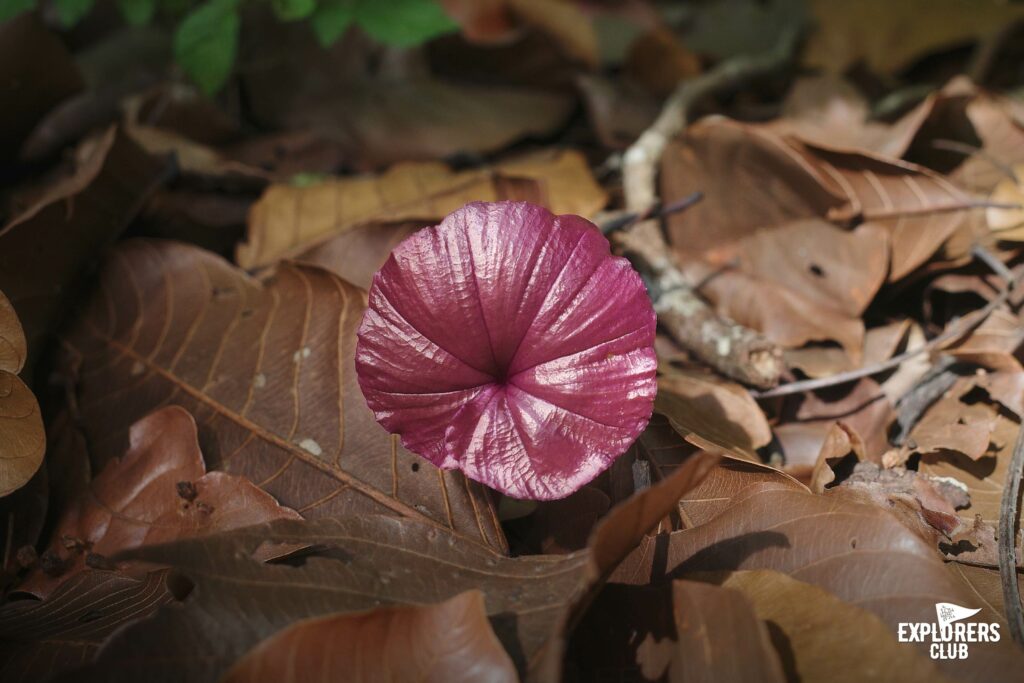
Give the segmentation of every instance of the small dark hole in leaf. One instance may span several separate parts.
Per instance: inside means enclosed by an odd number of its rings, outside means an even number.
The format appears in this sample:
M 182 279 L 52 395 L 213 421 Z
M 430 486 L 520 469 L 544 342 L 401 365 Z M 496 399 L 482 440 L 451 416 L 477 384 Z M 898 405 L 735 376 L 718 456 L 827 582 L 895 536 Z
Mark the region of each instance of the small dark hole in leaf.
M 413 472 L 418 472 L 420 468 L 420 464 L 415 462 L 411 464 L 411 468 Z
M 254 312 L 252 309 L 245 309 L 240 313 L 242 319 L 247 318 L 252 316 Z
M 965 419 L 963 417 L 959 417 L 957 420 L 957 424 L 960 425 L 965 425 L 966 423 Z
M 857 539 L 853 537 L 850 542 L 851 549 L 856 549 L 857 545 Z
M 825 272 L 819 265 L 815 264 L 811 264 L 809 267 L 810 272 L 817 277 L 825 277 Z

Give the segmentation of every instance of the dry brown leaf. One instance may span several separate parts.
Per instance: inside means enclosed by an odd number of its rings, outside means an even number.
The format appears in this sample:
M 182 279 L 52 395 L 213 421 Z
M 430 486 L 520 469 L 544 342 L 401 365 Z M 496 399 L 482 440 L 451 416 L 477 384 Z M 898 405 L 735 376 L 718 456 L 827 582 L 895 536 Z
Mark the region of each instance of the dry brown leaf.
M 830 73 L 840 73 L 862 59 L 871 69 L 886 75 L 908 66 L 912 61 L 941 48 L 951 48 L 980 39 L 1024 15 L 1024 9 L 996 0 L 906 0 L 897 4 L 881 0 L 862 0 L 856 3 L 835 2 L 831 0 L 810 0 L 809 6 L 819 28 L 811 34 L 805 58 L 808 65 L 823 68 Z
M 943 91 L 965 92 L 971 95 L 965 113 L 981 143 L 979 151 L 966 159 L 951 172 L 951 179 L 970 191 L 987 195 L 1007 176 L 1004 168 L 1024 164 L 1024 129 L 1021 104 L 1008 98 L 978 89 L 971 84 L 954 80 Z M 1021 177 L 1015 168 L 1014 173 Z
M 192 596 L 178 609 L 166 610 L 117 634 L 94 665 L 75 674 L 80 681 L 134 681 L 144 672 L 149 681 L 214 680 L 259 641 L 301 619 L 339 612 L 360 612 L 380 606 L 440 602 L 468 589 L 481 589 L 492 627 L 521 673 L 529 672 L 530 680 L 554 683 L 562 679 L 563 643 L 568 625 L 576 621 L 605 577 L 638 542 L 715 463 L 716 458 L 700 458 L 679 469 L 674 476 L 619 505 L 599 524 L 586 551 L 563 556 L 505 557 L 457 535 L 421 521 L 380 515 L 361 515 L 313 520 L 282 520 L 268 525 L 137 549 L 122 557 L 172 565 L 197 584 Z M 262 563 L 251 560 L 250 553 L 265 542 L 319 548 L 294 566 Z M 248 628 L 224 630 L 221 625 L 227 617 Z M 157 657 L 164 665 L 155 671 L 148 663 Z
M 31 371 L 42 346 L 64 321 L 70 300 L 76 297 L 82 271 L 126 226 L 148 195 L 163 178 L 168 168 L 166 161 L 150 157 L 113 127 L 81 142 L 75 153 L 74 169 L 71 175 L 45 186 L 35 199 L 0 229 L 0 288 L 18 310 L 28 343 L 27 369 Z M 46 250 L 46 266 L 40 267 L 39 250 Z
M 996 427 L 998 413 L 993 407 L 983 402 L 966 403 L 961 399 L 973 388 L 973 383 L 960 380 L 927 410 L 911 431 L 909 444 L 917 453 L 924 454 L 954 451 L 975 460 L 988 453 L 991 438 Z
M 24 366 L 27 350 L 27 344 L 23 329 L 12 304 L 0 290 L 0 372 L 18 374 Z
M 733 499 L 731 506 L 712 520 L 700 526 L 645 540 L 613 574 L 611 581 L 644 584 L 680 577 L 692 572 L 771 569 L 830 592 L 839 599 L 875 614 L 894 634 L 900 622 L 935 621 L 935 602 L 944 601 L 975 607 L 971 589 L 949 573 L 937 551 L 886 510 L 855 502 L 840 488 L 822 496 L 769 484 L 749 486 Z M 1013 681 L 1024 664 L 1024 654 L 1005 637 L 998 642 L 972 645 L 969 660 L 941 660 L 936 663 L 943 676 L 962 681 Z M 916 645 L 917 651 L 928 657 L 928 643 Z M 991 621 L 998 615 L 983 612 L 978 620 Z
M 1008 209 L 992 205 L 986 211 L 986 218 L 989 228 L 997 239 L 1007 241 L 1015 242 L 1024 240 L 1024 208 L 1016 208 L 1024 204 L 1024 190 L 1020 183 L 1020 178 L 1024 176 L 1024 163 L 1016 163 L 1011 167 L 1015 177 L 1004 177 L 995 183 L 988 200 L 994 204 L 1009 205 Z
M 413 680 L 431 683 L 490 681 L 494 683 L 515 683 L 518 679 L 513 663 L 492 630 L 485 611 L 483 593 L 472 589 L 438 604 L 381 608 L 360 614 L 340 614 L 301 620 L 261 642 L 241 658 L 222 679 L 220 683 L 296 683 L 314 680 L 342 680 L 358 683 Z
M 710 300 L 721 315 L 760 332 L 769 340 L 785 348 L 798 348 L 810 342 L 831 340 L 839 343 L 852 362 L 859 363 L 862 352 L 864 325 L 860 318 L 849 316 L 798 291 L 731 269 L 717 270 L 702 261 L 684 260 L 681 268 L 689 281 L 701 283 L 699 291 Z M 728 350 L 729 339 L 722 339 L 721 344 Z
M 380 176 L 336 179 L 301 188 L 287 185 L 272 185 L 251 209 L 247 239 L 237 249 L 237 262 L 246 269 L 268 264 L 283 257 L 294 256 L 333 236 L 366 224 L 419 220 L 436 222 L 467 202 L 525 198 L 544 205 L 556 214 L 569 213 L 590 217 L 604 206 L 608 198 L 594 180 L 583 156 L 577 151 L 539 152 L 489 169 L 456 172 L 438 162 L 406 163 L 398 164 Z
M 321 266 L 335 273 L 347 281 L 364 289 L 369 289 L 374 275 L 386 262 L 394 247 L 408 236 L 425 226 L 421 221 L 385 224 L 372 223 L 352 228 L 327 239 L 299 255 L 296 260 Z
M 359 390 L 354 371 L 355 336 L 365 305 L 365 293 L 320 268 L 284 263 L 258 281 L 207 251 L 176 243 L 141 240 L 123 243 L 108 260 L 95 296 L 66 337 L 63 367 L 75 382 L 80 419 L 96 469 L 124 452 L 130 424 L 162 405 L 176 403 L 191 411 L 199 426 L 201 447 L 209 468 L 244 476 L 305 517 L 357 514 L 390 514 L 422 520 L 493 548 L 506 548 L 489 492 L 456 472 L 444 472 L 404 449 L 376 423 Z
M 176 592 L 187 592 L 167 570 L 152 572 L 141 579 L 133 579 L 115 572 L 90 570 L 79 574 L 62 585 L 44 601 L 18 600 L 0 606 L 0 659 L 3 663 L 4 681 L 11 683 L 50 680 L 57 674 L 91 660 L 102 645 L 116 629 L 125 624 L 150 615 L 162 605 L 173 601 Z
M 668 418 L 672 426 L 689 441 L 700 447 L 713 450 L 718 449 L 739 454 L 749 459 L 757 460 L 756 450 L 771 441 L 771 431 L 763 412 L 756 402 L 743 387 L 711 373 L 694 370 L 674 370 L 659 377 L 655 410 Z
M 109 558 L 123 550 L 262 523 L 278 519 L 299 519 L 298 513 L 280 506 L 272 497 L 244 478 L 219 472 L 207 472 L 199 446 L 195 420 L 179 406 L 170 406 L 156 411 L 132 425 L 129 438 L 130 445 L 123 458 L 111 460 L 99 475 L 65 507 L 53 535 L 49 550 L 64 562 L 63 571 L 55 577 L 38 570 L 18 588 L 43 598 L 65 580 L 86 568 L 89 554 Z
M 736 250 L 739 269 L 764 281 L 775 283 L 801 295 L 807 299 L 851 317 L 859 317 L 885 281 L 889 263 L 888 233 L 868 223 L 848 232 L 819 219 L 807 219 L 760 231 L 740 240 Z
M 970 333 L 944 348 L 943 352 L 960 360 L 981 365 L 993 370 L 1011 372 L 1018 372 L 1024 369 L 1015 354 L 1024 341 L 1024 329 L 1019 316 L 1003 309 L 997 309 Z
M 922 652 L 898 642 L 885 623 L 867 610 L 840 600 L 825 590 L 775 571 L 753 570 L 730 573 L 721 584 L 725 588 L 739 591 L 752 605 L 757 617 L 770 624 L 784 636 L 791 658 L 785 660 L 792 680 L 854 682 L 875 679 L 926 683 L 948 681 Z
M 821 440 L 814 450 L 815 457 L 819 451 L 827 430 L 833 422 L 840 420 L 859 435 L 864 443 L 866 458 L 875 462 L 889 447 L 887 435 L 889 426 L 896 417 L 892 403 L 876 382 L 868 377 L 852 385 L 836 387 L 806 394 L 796 412 L 795 418 L 798 423 L 816 423 L 824 427 L 820 433 Z
M 637 36 L 630 44 L 623 67 L 625 76 L 640 85 L 653 95 L 663 98 L 671 94 L 680 82 L 694 77 L 702 72 L 702 64 L 700 58 L 693 52 L 687 49 L 669 29 L 662 27 L 653 30 Z
M 816 462 L 810 476 L 809 488 L 815 493 L 823 493 L 826 488 L 835 481 L 836 477 L 834 469 L 841 461 L 851 456 L 858 462 L 863 461 L 866 457 L 863 443 L 858 435 L 852 430 L 841 422 L 834 422 L 826 435 Z
M 645 679 L 661 679 L 666 672 L 669 683 L 712 683 L 716 681 L 761 681 L 765 683 L 781 683 L 786 680 L 778 652 L 774 649 L 768 628 L 742 593 L 738 590 L 695 581 L 677 580 L 672 583 L 673 617 L 676 629 L 676 638 L 656 642 L 649 635 L 638 648 L 637 659 Z

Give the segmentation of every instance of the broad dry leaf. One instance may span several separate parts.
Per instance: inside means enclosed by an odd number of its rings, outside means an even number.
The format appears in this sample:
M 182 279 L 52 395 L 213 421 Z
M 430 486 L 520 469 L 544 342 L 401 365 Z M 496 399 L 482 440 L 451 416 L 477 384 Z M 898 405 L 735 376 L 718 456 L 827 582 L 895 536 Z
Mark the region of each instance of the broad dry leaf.
M 655 410 L 667 417 L 674 428 L 689 441 L 703 448 L 718 449 L 742 455 L 750 460 L 757 460 L 756 450 L 771 441 L 771 431 L 763 412 L 757 403 L 743 387 L 707 372 L 684 370 L 674 370 L 659 377 Z
M 503 199 L 527 199 L 547 207 L 553 212 L 592 216 L 604 206 L 608 198 L 592 177 L 584 157 L 576 151 L 539 152 L 489 169 L 456 172 L 440 162 L 409 162 L 396 165 L 380 176 L 334 179 L 306 187 L 275 185 L 269 188 L 251 210 L 246 241 L 238 246 L 237 260 L 245 269 L 268 264 L 283 257 L 296 255 L 335 235 L 371 223 L 418 221 L 435 222 L 470 201 L 495 201 Z
M 844 682 L 855 683 L 866 680 L 888 680 L 926 683 L 947 681 L 923 652 L 898 642 L 884 622 L 867 610 L 840 600 L 825 590 L 775 571 L 753 570 L 730 573 L 721 583 L 724 588 L 738 591 L 752 603 L 756 616 L 782 632 L 791 658 L 785 659 L 790 680 Z
M 889 248 L 887 231 L 867 223 L 851 231 L 838 228 L 821 219 L 808 219 L 758 231 L 740 241 L 736 250 L 739 268 L 746 273 L 765 281 L 780 285 L 812 301 L 851 317 L 860 317 L 886 279 L 889 263 Z
M 827 429 L 837 420 L 841 420 L 857 434 L 864 443 L 866 458 L 875 462 L 890 447 L 888 441 L 888 428 L 896 416 L 892 403 L 880 386 L 871 378 L 864 378 L 853 384 L 830 388 L 806 394 L 796 412 L 795 418 L 798 423 L 819 425 L 825 428 L 821 433 L 821 440 L 813 450 L 815 456 L 819 451 Z
M 472 588 L 482 591 L 492 627 L 519 671 L 534 680 L 554 683 L 560 680 L 565 629 L 581 615 L 594 591 L 638 542 L 715 463 L 716 458 L 701 458 L 680 469 L 674 476 L 619 505 L 598 526 L 587 550 L 564 556 L 505 557 L 444 529 L 418 520 L 372 514 L 313 520 L 282 520 L 266 525 L 134 550 L 120 557 L 168 564 L 196 582 L 196 590 L 180 609 L 162 611 L 156 617 L 123 630 L 109 642 L 96 664 L 79 674 L 78 681 L 133 681 L 143 674 L 151 681 L 215 681 L 242 655 L 265 638 L 299 620 L 337 612 L 360 612 L 382 606 L 439 602 Z M 318 548 L 295 565 L 257 563 L 249 555 L 264 542 L 287 545 L 298 544 Z M 241 627 L 226 631 L 220 626 L 227 620 Z M 156 671 L 148 664 L 156 657 L 163 663 Z
M 945 346 L 943 352 L 959 360 L 980 365 L 992 370 L 1010 372 L 1018 372 L 1024 369 L 1016 356 L 1018 350 L 1024 342 L 1024 328 L 1019 315 L 1003 309 L 997 309 L 985 318 L 983 322 L 966 335 Z
M 887 510 L 853 501 L 840 489 L 822 496 L 769 484 L 756 484 L 737 495 L 729 508 L 704 525 L 672 533 L 666 538 L 648 538 L 620 566 L 610 580 L 641 584 L 681 577 L 691 572 L 771 569 L 831 592 L 839 599 L 877 615 L 894 634 L 900 622 L 935 621 L 935 602 L 945 601 L 974 608 L 971 589 L 949 573 L 937 551 Z M 1006 637 L 997 642 L 972 645 L 970 660 L 939 660 L 940 672 L 954 681 L 1014 681 L 1024 662 L 1024 654 Z M 990 622 L 998 616 L 983 611 L 977 619 Z M 928 643 L 915 646 L 927 658 Z
M 835 482 L 836 476 L 834 469 L 842 461 L 848 457 L 852 457 L 858 462 L 865 460 L 864 446 L 859 436 L 848 427 L 841 422 L 834 422 L 827 432 L 816 462 L 810 476 L 809 487 L 813 493 L 823 493 L 826 488 Z
M 682 264 L 682 271 L 689 281 L 701 283 L 699 292 L 710 300 L 721 315 L 760 332 L 769 340 L 785 348 L 799 348 L 810 342 L 836 341 L 854 364 L 860 362 L 864 337 L 864 323 L 860 318 L 842 313 L 833 306 L 822 304 L 819 297 L 809 297 L 804 290 L 794 290 L 734 269 L 716 269 L 701 261 L 685 260 Z M 729 340 L 723 339 L 720 343 L 727 351 Z
M 965 113 L 981 143 L 979 151 L 968 157 L 949 174 L 952 180 L 972 192 L 987 195 L 1007 176 L 1004 168 L 1024 164 L 1024 107 L 1018 101 L 993 93 L 977 89 L 971 84 L 954 80 L 943 91 L 964 92 L 973 95 L 967 103 Z
M 123 550 L 262 523 L 278 519 L 298 519 L 301 515 L 279 505 L 271 496 L 244 478 L 219 472 L 207 472 L 199 446 L 195 420 L 182 407 L 170 406 L 156 411 L 132 425 L 129 436 L 129 448 L 122 458 L 111 460 L 99 475 L 64 508 L 50 543 L 50 552 L 65 561 L 64 570 L 56 577 L 37 569 L 18 589 L 43 597 L 71 576 L 86 569 L 86 553 L 109 558 Z
M 371 223 L 349 229 L 326 239 L 300 254 L 296 260 L 321 266 L 333 272 L 354 285 L 367 289 L 371 286 L 373 275 L 384 265 L 395 246 L 408 236 L 426 226 L 424 222 L 402 222 L 385 224 Z
M 168 168 L 166 160 L 150 157 L 113 127 L 81 142 L 75 153 L 75 167 L 72 174 L 47 186 L 33 202 L 0 228 L 0 287 L 19 312 L 28 342 L 27 368 L 31 371 L 42 346 L 65 320 L 68 307 L 79 293 L 80 278 L 99 250 L 107 246 L 121 233 L 148 195 L 163 178 Z M 39 256 L 45 253 L 46 267 L 40 267 Z
M 243 656 L 222 679 L 220 683 L 296 683 L 314 680 L 342 680 L 354 683 L 383 683 L 387 681 L 421 681 L 425 683 L 450 683 L 485 681 L 496 683 L 516 683 L 518 678 L 511 660 L 492 630 L 485 611 L 483 593 L 471 589 L 439 604 L 379 608 L 360 614 L 340 614 L 301 620 L 263 641 Z
M 1024 201 L 1024 189 L 1021 185 L 1020 179 L 1024 174 L 1024 163 L 1016 163 L 1011 168 L 1014 175 L 1010 177 L 1003 177 L 995 184 L 989 197 L 989 201 L 996 206 L 989 207 L 986 211 L 986 218 L 989 228 L 997 239 L 1012 242 L 1024 241 L 1024 208 L 1020 208 Z
M 990 442 L 997 423 L 998 412 L 994 407 L 983 402 L 965 402 L 962 398 L 973 389 L 973 383 L 960 381 L 949 390 L 927 410 L 911 431 L 909 444 L 917 453 L 926 454 L 953 451 L 964 455 L 973 460 L 977 460 L 989 452 Z
M 354 514 L 392 514 L 426 521 L 495 549 L 506 547 L 488 491 L 455 473 L 442 471 L 404 449 L 375 422 L 358 388 L 354 371 L 355 333 L 365 307 L 365 293 L 320 268 L 285 263 L 256 281 L 218 257 L 197 248 L 171 242 L 135 241 L 122 244 L 107 261 L 95 297 L 66 336 L 64 369 L 74 378 L 81 425 L 89 442 L 95 469 L 124 452 L 130 424 L 162 405 L 179 404 L 191 412 L 199 426 L 201 447 L 209 468 L 247 477 L 287 506 L 310 518 Z
M 786 680 L 779 654 L 774 647 L 767 626 L 748 599 L 738 590 L 695 581 L 677 580 L 672 583 L 672 599 L 676 638 L 657 642 L 649 638 L 638 647 L 637 658 L 646 679 L 660 679 L 665 672 L 669 683 L 713 683 L 717 681 L 760 681 L 764 683 L 781 683 Z M 665 669 L 660 672 L 659 659 L 664 662 Z
M 0 657 L 4 682 L 9 683 L 34 683 L 50 679 L 56 674 L 91 661 L 100 647 L 115 630 L 127 623 L 150 615 L 160 606 L 172 601 L 177 588 L 166 570 L 150 573 L 140 580 L 109 571 L 88 571 L 77 575 L 61 586 L 46 601 L 17 600 L 0 607 Z
M 810 0 L 809 6 L 818 28 L 811 34 L 805 58 L 809 66 L 823 68 L 830 73 L 840 73 L 862 59 L 872 70 L 888 76 L 931 52 L 980 40 L 1024 15 L 1024 9 L 998 0 L 904 0 L 896 4 L 885 0 L 862 0 L 856 3 L 835 2 L 831 0 Z

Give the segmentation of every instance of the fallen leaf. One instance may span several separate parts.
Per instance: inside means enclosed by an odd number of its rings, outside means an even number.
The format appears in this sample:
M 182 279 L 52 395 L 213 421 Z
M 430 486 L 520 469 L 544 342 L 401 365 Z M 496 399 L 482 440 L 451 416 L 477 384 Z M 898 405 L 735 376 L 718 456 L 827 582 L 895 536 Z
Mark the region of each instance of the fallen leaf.
M 949 90 L 956 86 L 964 86 L 971 96 L 965 112 L 980 142 L 980 150 L 965 159 L 950 174 L 950 179 L 970 191 L 988 196 L 1006 177 L 1005 167 L 1013 167 L 1024 163 L 1024 128 L 1021 117 L 1021 105 L 1010 98 L 976 88 L 973 84 L 959 84 L 954 81 L 943 90 Z
M 806 393 L 794 415 L 796 421 L 803 424 L 816 423 L 824 427 L 820 434 L 822 441 L 827 430 L 833 422 L 840 420 L 859 435 L 864 444 L 866 458 L 876 462 L 890 447 L 888 441 L 888 428 L 896 416 L 892 403 L 876 382 L 868 377 L 852 384 Z M 820 441 L 814 453 L 819 453 L 821 446 Z
M 436 222 L 470 201 L 496 201 L 504 199 L 526 199 L 545 206 L 557 214 L 568 213 L 590 217 L 604 206 L 608 198 L 594 180 L 583 156 L 574 150 L 539 153 L 502 163 L 491 169 L 456 172 L 444 164 L 431 162 L 398 164 L 379 176 L 330 180 L 307 187 L 274 184 L 251 209 L 246 241 L 238 246 L 237 259 L 242 267 L 253 268 L 307 250 L 328 238 L 369 223 L 417 221 Z
M 834 484 L 836 479 L 835 469 L 841 462 L 849 457 L 853 458 L 854 462 L 861 462 L 866 458 L 863 443 L 858 435 L 840 421 L 833 423 L 826 435 L 816 462 L 810 476 L 809 487 L 813 493 L 823 493 L 828 486 Z
M 164 161 L 148 156 L 113 127 L 82 142 L 77 149 L 73 174 L 46 187 L 37 199 L 0 228 L 0 287 L 19 312 L 28 342 L 27 377 L 32 370 L 42 348 L 66 317 L 69 305 L 76 295 L 84 268 L 91 263 L 98 251 L 107 246 L 121 233 L 148 195 L 163 179 L 168 167 Z M 37 255 L 46 250 L 46 268 L 40 268 Z
M 975 605 L 971 590 L 949 573 L 933 548 L 886 510 L 848 500 L 840 489 L 822 496 L 769 484 L 751 485 L 734 498 L 731 506 L 709 522 L 694 528 L 674 532 L 666 538 L 646 538 L 613 575 L 611 581 L 646 584 L 683 576 L 691 572 L 771 569 L 824 589 L 841 600 L 875 614 L 894 633 L 900 622 L 934 621 L 937 600 L 968 606 Z M 971 649 L 971 660 L 938 660 L 939 671 L 951 679 L 969 681 L 1011 681 L 1024 663 L 1024 655 L 1006 638 Z M 928 643 L 917 645 L 918 651 L 927 657 Z M 990 621 L 998 615 L 983 613 L 980 619 Z
M 826 0 L 811 0 L 808 4 L 811 13 L 817 21 L 818 29 L 811 35 L 805 58 L 807 64 L 834 73 L 839 73 L 859 60 L 864 60 L 870 68 L 886 76 L 910 65 L 912 60 L 943 47 L 952 47 L 979 40 L 1022 15 L 1020 8 L 997 1 L 942 0 L 906 1 L 895 5 L 884 0 L 868 0 L 856 4 L 836 3 Z
M 911 446 L 917 453 L 924 454 L 946 451 L 954 451 L 976 460 L 988 452 L 991 437 L 996 426 L 997 411 L 983 402 L 968 403 L 961 399 L 971 390 L 971 384 L 960 381 L 927 410 L 910 432 Z
M 959 360 L 977 364 L 993 370 L 1011 372 L 1017 372 L 1024 369 L 1015 354 L 1024 342 L 1024 328 L 1021 324 L 1019 316 L 1004 309 L 996 309 L 983 322 L 966 335 L 945 346 L 943 352 Z
M 0 293 L 0 371 L 18 375 L 24 365 L 27 353 L 27 345 L 24 331 L 13 306 L 1 290 Z
M 416 520 L 378 515 L 364 515 L 314 520 L 281 520 L 267 525 L 136 549 L 116 559 L 133 559 L 170 564 L 197 584 L 190 598 L 179 608 L 160 611 L 155 617 L 118 632 L 94 665 L 78 673 L 78 680 L 133 681 L 142 673 L 153 681 L 214 681 L 254 645 L 298 620 L 339 612 L 359 612 L 383 606 L 440 602 L 466 590 L 481 589 L 492 627 L 521 674 L 528 672 L 532 681 L 560 681 L 564 634 L 608 574 L 689 487 L 699 480 L 716 459 L 705 457 L 678 471 L 674 477 L 637 495 L 614 509 L 596 530 L 587 551 L 564 556 L 505 557 L 446 530 Z M 295 566 L 258 563 L 249 554 L 265 542 L 319 547 Z M 225 632 L 219 625 L 227 617 L 247 627 Z M 147 663 L 157 657 L 164 664 L 155 672 Z
M 49 680 L 56 674 L 89 662 L 112 633 L 123 625 L 150 615 L 162 605 L 173 601 L 176 592 L 186 592 L 186 587 L 175 585 L 175 579 L 165 570 L 149 573 L 142 579 L 133 579 L 114 572 L 90 570 L 79 574 L 62 585 L 45 601 L 27 600 L 12 601 L 0 607 L 0 659 L 3 663 L 4 680 L 12 683 Z
M 668 418 L 673 428 L 689 441 L 702 448 L 716 448 L 740 454 L 752 460 L 757 460 L 756 450 L 771 441 L 771 431 L 763 412 L 756 402 L 744 388 L 710 373 L 696 371 L 675 370 L 659 377 L 655 410 Z
M 641 85 L 649 92 L 656 96 L 663 98 L 671 94 L 680 82 L 695 77 L 701 73 L 702 65 L 698 56 L 683 45 L 668 29 L 659 27 L 652 31 L 640 35 L 632 41 L 623 66 L 625 77 Z
M 391 680 L 415 680 L 430 683 L 489 681 L 496 683 L 515 683 L 518 679 L 515 668 L 492 630 L 485 611 L 483 593 L 471 589 L 439 604 L 379 608 L 360 614 L 340 614 L 301 620 L 261 642 L 246 654 L 220 679 L 222 683 L 289 683 L 314 679 L 371 682 Z
M 710 300 L 721 315 L 760 332 L 769 340 L 783 347 L 796 348 L 814 341 L 832 340 L 838 342 L 854 362 L 859 362 L 864 338 L 864 325 L 860 318 L 849 316 L 805 294 L 733 269 L 718 270 L 701 261 L 687 260 L 682 263 L 682 271 L 689 281 L 700 283 L 699 292 Z M 722 348 L 728 349 L 729 339 L 722 339 Z
M 346 230 L 315 245 L 298 255 L 297 260 L 321 266 L 360 288 L 368 289 L 372 283 L 373 275 L 384 265 L 396 245 L 416 231 L 428 225 L 423 222 L 403 222 L 385 224 L 371 223 Z
M 736 252 L 739 268 L 746 273 L 765 281 L 774 283 L 800 294 L 809 300 L 851 317 L 860 317 L 886 279 L 889 263 L 888 233 L 876 226 L 867 223 L 851 231 L 842 230 L 820 219 L 808 219 L 758 231 L 739 241 Z
M 130 424 L 163 405 L 176 402 L 193 414 L 199 427 L 200 445 L 209 469 L 245 476 L 285 505 L 308 517 L 354 514 L 392 514 L 426 521 L 497 549 L 506 547 L 488 491 L 454 473 L 441 471 L 405 450 L 376 423 L 357 386 L 354 368 L 355 333 L 365 306 L 364 293 L 320 268 L 284 263 L 258 281 L 206 251 L 176 243 L 138 240 L 122 244 L 107 261 L 95 297 L 67 334 L 63 369 L 75 382 L 80 422 L 96 469 L 124 452 Z
M 14 307 L 0 290 L 0 498 L 9 495 L 29 482 L 42 463 L 46 444 L 45 431 L 38 403 L 32 392 L 18 376 L 24 364 L 27 351 L 25 336 Z M 9 516 L 8 521 L 12 525 L 15 517 Z
M 672 582 L 672 599 L 676 638 L 658 643 L 649 637 L 638 648 L 637 659 L 646 679 L 659 679 L 666 672 L 669 683 L 755 680 L 770 683 L 780 683 L 786 680 L 778 652 L 774 649 L 767 625 L 740 591 L 697 581 L 679 580 Z M 665 658 L 665 668 L 659 667 L 659 658 Z
M 948 680 L 921 651 L 899 643 L 883 621 L 867 610 L 839 599 L 825 590 L 775 571 L 751 570 L 730 573 L 721 583 L 722 589 L 739 591 L 753 607 L 756 617 L 771 625 L 775 642 L 792 656 L 784 659 L 789 680 L 815 681 L 819 680 L 856 682 L 871 679 L 927 682 Z
M 277 519 L 296 519 L 301 517 L 292 510 L 282 507 L 269 495 L 244 478 L 219 472 L 207 472 L 199 445 L 195 421 L 187 411 L 177 406 L 169 406 L 154 412 L 132 425 L 129 436 L 129 448 L 122 458 L 109 461 L 103 470 L 77 498 L 67 504 L 52 535 L 49 551 L 66 564 L 57 577 L 37 569 L 18 589 L 44 597 L 70 577 L 86 569 L 89 554 L 109 558 L 123 550 L 262 523 Z
M 344 148 L 350 159 L 363 168 L 374 168 L 402 161 L 439 159 L 462 153 L 487 153 L 495 151 L 523 138 L 547 135 L 562 125 L 571 114 L 573 101 L 562 94 L 529 89 L 446 83 L 435 80 L 381 80 L 343 86 L 301 106 L 287 96 L 279 97 L 279 107 L 283 113 L 267 122 L 290 129 L 307 129 Z

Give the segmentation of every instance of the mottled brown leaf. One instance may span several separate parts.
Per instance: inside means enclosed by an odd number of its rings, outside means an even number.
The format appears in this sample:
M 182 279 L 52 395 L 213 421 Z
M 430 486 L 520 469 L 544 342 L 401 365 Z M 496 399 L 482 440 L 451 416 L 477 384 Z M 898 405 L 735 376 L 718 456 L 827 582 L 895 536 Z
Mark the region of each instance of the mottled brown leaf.
M 64 367 L 76 380 L 77 404 L 95 468 L 124 452 L 130 424 L 162 405 L 180 404 L 195 416 L 208 469 L 244 476 L 305 517 L 319 517 L 352 514 L 391 514 L 422 520 L 499 550 L 506 546 L 487 491 L 456 473 L 444 472 L 405 450 L 375 422 L 359 391 L 354 372 L 355 333 L 365 306 L 365 293 L 320 268 L 285 263 L 256 281 L 218 257 L 196 248 L 169 242 L 134 241 L 121 245 L 108 260 L 92 303 L 67 334 Z
M 438 604 L 379 608 L 365 613 L 332 615 L 299 621 L 258 644 L 233 666 L 220 683 L 296 683 L 314 680 L 342 680 L 360 683 L 413 680 L 434 683 L 489 681 L 495 683 L 515 683 L 518 679 L 515 667 L 488 623 L 483 596 L 478 590 L 469 590 Z
M 45 432 L 38 403 L 33 393 L 16 374 L 22 368 L 26 355 L 25 337 L 19 320 L 11 304 L 0 290 L 0 497 L 6 496 L 25 485 L 38 470 L 45 452 Z M 9 516 L 8 523 L 13 524 L 14 518 Z

